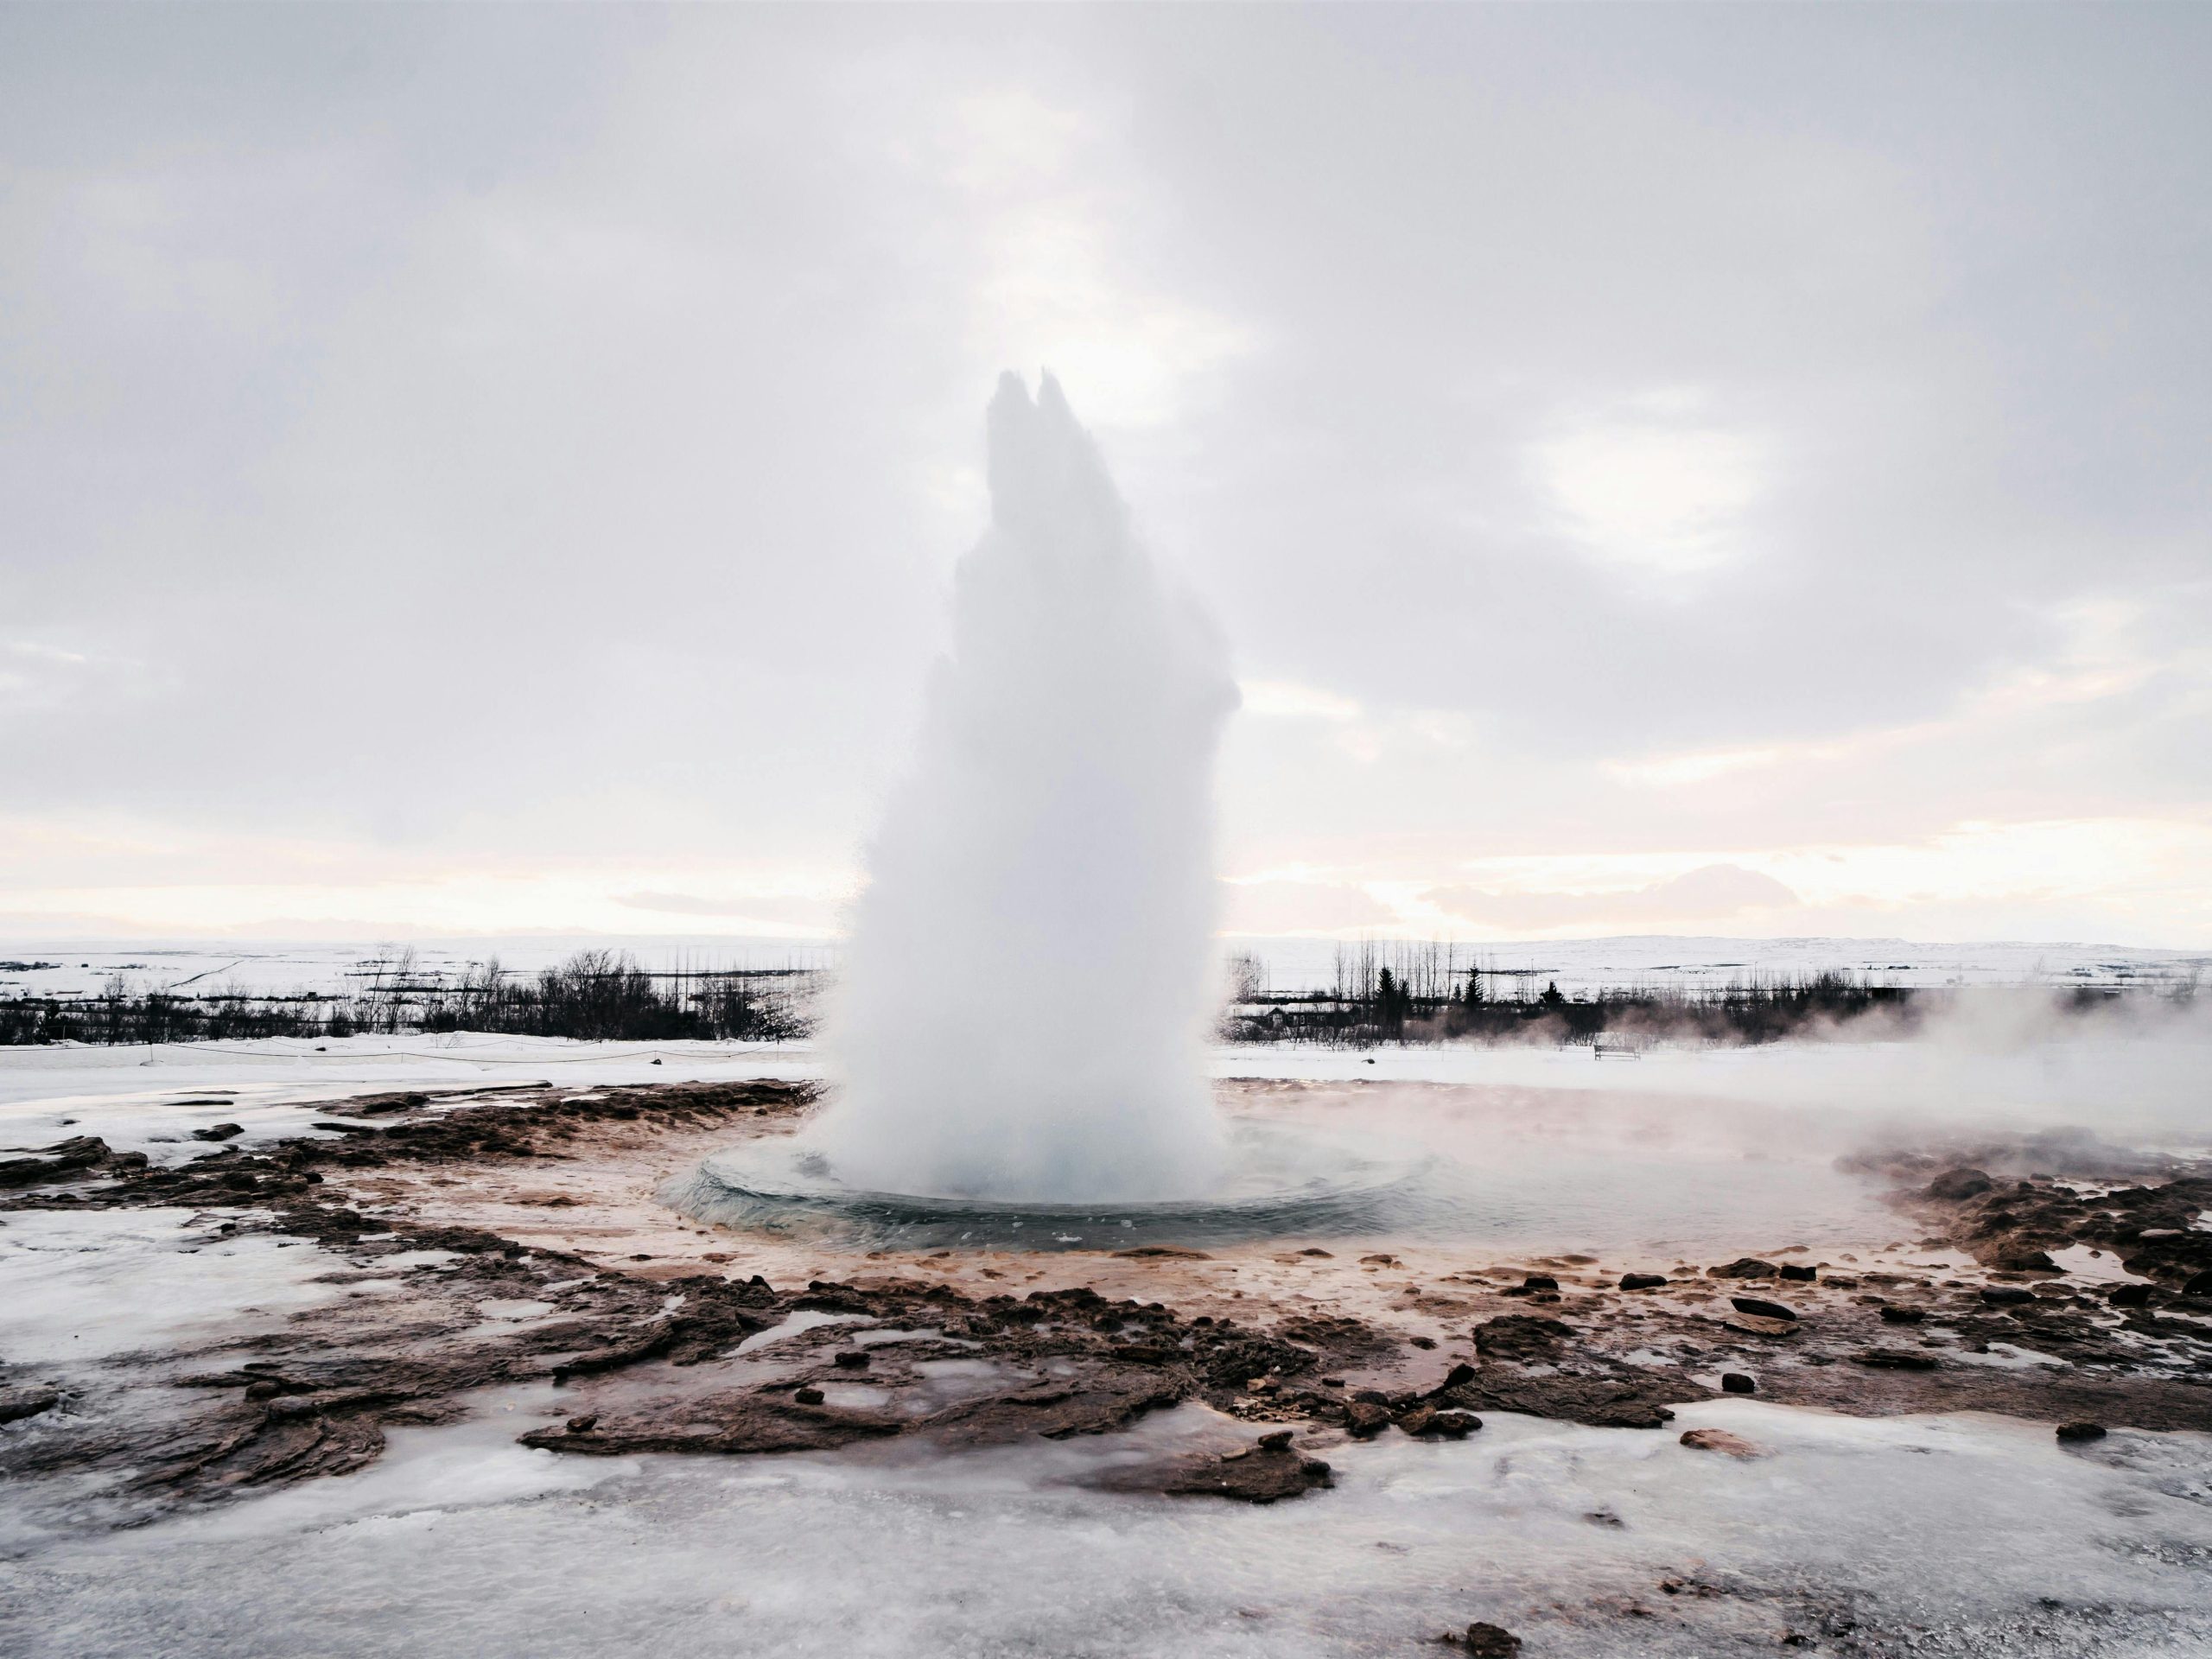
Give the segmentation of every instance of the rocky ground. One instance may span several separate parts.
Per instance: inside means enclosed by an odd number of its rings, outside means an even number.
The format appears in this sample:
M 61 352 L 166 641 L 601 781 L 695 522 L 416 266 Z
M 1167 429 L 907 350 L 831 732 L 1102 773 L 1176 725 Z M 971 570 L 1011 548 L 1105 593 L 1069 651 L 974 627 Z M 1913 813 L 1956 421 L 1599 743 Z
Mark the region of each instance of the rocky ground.
M 563 1404 L 519 1438 L 563 1454 L 776 1453 L 906 1435 L 964 1446 L 1104 1433 L 1168 1404 L 1200 1400 L 1243 1430 L 1150 1465 L 1117 1465 L 1099 1479 L 1128 1489 L 1272 1502 L 1329 1484 L 1328 1448 L 1349 1437 L 1479 1434 L 1486 1410 L 1664 1433 L 1677 1405 L 1728 1391 L 1859 1414 L 1980 1409 L 2040 1421 L 2079 1441 L 2113 1427 L 2212 1429 L 2212 1176 L 2084 1142 L 1994 1141 L 1869 1154 L 1910 1239 L 1825 1257 L 1790 1246 L 1726 1262 L 1655 1263 L 1280 1242 L 1242 1250 L 859 1255 L 702 1229 L 657 1201 L 659 1184 L 739 1135 L 785 1132 L 812 1103 L 806 1084 L 752 1083 L 366 1096 L 332 1105 L 312 1135 L 244 1153 L 209 1129 L 204 1152 L 165 1167 L 85 1138 L 0 1159 L 0 1228 L 22 1217 L 133 1209 L 180 1216 L 194 1242 L 257 1236 L 307 1242 L 331 1299 L 294 1310 L 274 1328 L 73 1364 L 0 1363 L 0 1476 L 46 1484 L 124 1522 L 232 1494 L 358 1469 L 379 1456 L 387 1427 L 454 1420 L 482 1389 L 550 1377 Z M 1724 1434 L 1700 1449 L 1746 1455 Z

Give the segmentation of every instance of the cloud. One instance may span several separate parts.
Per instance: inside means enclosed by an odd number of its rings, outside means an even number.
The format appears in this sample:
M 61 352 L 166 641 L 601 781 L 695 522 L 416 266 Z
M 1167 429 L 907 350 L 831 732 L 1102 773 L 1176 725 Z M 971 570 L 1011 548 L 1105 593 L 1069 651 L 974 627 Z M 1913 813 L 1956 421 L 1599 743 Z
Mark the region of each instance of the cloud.
M 1650 910 L 1639 884 L 1717 855 L 1786 880 L 1807 905 L 1728 913 L 2023 936 L 2212 940 L 2212 867 L 2175 856 L 2153 887 L 2118 840 L 2095 860 L 2040 849 L 1992 893 L 1968 855 L 1854 861 L 1866 879 L 1833 895 L 1791 849 L 1925 847 L 1958 824 L 2197 822 L 2212 799 L 2212 596 L 2201 249 L 2212 234 L 2212 9 L 2150 9 L 2116 30 L 2095 13 L 1796 9 L 1760 21 L 1666 7 L 1622 13 L 1594 59 L 1575 16 L 1552 8 L 899 10 L 861 30 L 833 10 L 679 8 L 644 28 L 614 8 L 285 9 L 277 14 L 0 8 L 0 156 L 14 233 L 0 239 L 0 771 L 10 809 L 60 823 L 127 814 L 153 844 L 200 848 L 188 869 L 134 876 L 146 855 L 79 838 L 65 873 L 6 872 L 25 909 L 218 918 L 267 877 L 264 836 L 321 849 L 292 914 L 703 925 L 791 869 L 838 887 L 913 728 L 954 559 L 982 527 L 980 407 L 1000 369 L 1055 365 L 1097 432 L 1148 545 L 1206 597 L 1252 681 L 1223 767 L 1224 868 L 1334 874 L 1247 901 L 1297 928 L 1389 926 L 1429 890 L 1492 914 Z M 348 896 L 402 853 L 411 885 Z M 616 904 L 612 891 L 700 902 L 708 911 Z
M 1224 882 L 1226 899 L 1222 931 L 1235 935 L 1275 936 L 1305 933 L 1330 933 L 1388 925 L 1396 918 L 1394 912 L 1361 887 L 1340 882 L 1287 879 Z
M 810 895 L 761 895 L 717 897 L 680 893 L 648 891 L 612 894 L 613 902 L 626 908 L 688 917 L 731 918 L 757 922 L 798 925 L 812 929 L 832 926 L 838 919 L 839 902 Z
M 83 654 L 31 641 L 16 640 L 8 642 L 7 650 L 10 655 L 58 664 L 82 665 L 89 660 Z
M 1539 931 L 1564 927 L 1603 927 L 1630 931 L 1659 925 L 1705 924 L 1739 919 L 1748 912 L 1769 912 L 1796 906 L 1798 895 L 1774 878 L 1734 863 L 1707 865 L 1642 887 L 1610 891 L 1491 891 L 1465 887 L 1430 889 L 1421 897 L 1447 914 L 1484 928 Z
M 1344 722 L 1358 719 L 1362 709 L 1357 702 L 1329 691 L 1288 682 L 1268 680 L 1246 680 L 1240 682 L 1243 712 L 1261 717 Z
M 1674 577 L 1701 575 L 1744 556 L 1747 550 L 1745 518 L 1764 493 L 1768 468 L 1763 444 L 1747 433 L 1680 419 L 1675 399 L 1646 399 L 1642 407 L 1578 423 L 1531 447 L 1533 464 L 1575 538 L 1595 556 L 1625 570 Z
M 1771 747 L 1668 755 L 1631 761 L 1603 762 L 1605 772 L 1625 784 L 1661 788 L 1702 783 L 1733 772 L 1763 767 L 1780 758 L 1780 751 Z
M 17 639 L 0 643 L 0 711 L 12 708 L 21 712 L 53 708 L 85 688 L 93 664 L 86 654 L 33 640 Z

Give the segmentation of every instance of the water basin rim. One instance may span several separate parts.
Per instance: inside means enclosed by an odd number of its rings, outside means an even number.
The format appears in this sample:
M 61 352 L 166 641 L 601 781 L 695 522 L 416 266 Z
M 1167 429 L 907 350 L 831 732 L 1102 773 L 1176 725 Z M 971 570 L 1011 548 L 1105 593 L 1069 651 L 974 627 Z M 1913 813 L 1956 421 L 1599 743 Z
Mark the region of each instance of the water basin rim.
M 1232 1144 L 1298 1144 L 1338 1157 L 1325 1174 L 1232 1194 L 1162 1198 L 1008 1199 L 956 1193 L 893 1191 L 847 1186 L 824 1168 L 818 1173 L 804 1170 L 804 1134 L 777 1136 L 710 1154 L 698 1166 L 697 1177 L 739 1197 L 769 1201 L 780 1206 L 861 1213 L 929 1213 L 982 1218 L 1096 1221 L 1122 1217 L 1154 1219 L 1269 1214 L 1282 1208 L 1383 1192 L 1433 1173 L 1447 1161 L 1426 1148 L 1373 1141 L 1354 1151 L 1333 1136 L 1248 1124 L 1232 1130 Z

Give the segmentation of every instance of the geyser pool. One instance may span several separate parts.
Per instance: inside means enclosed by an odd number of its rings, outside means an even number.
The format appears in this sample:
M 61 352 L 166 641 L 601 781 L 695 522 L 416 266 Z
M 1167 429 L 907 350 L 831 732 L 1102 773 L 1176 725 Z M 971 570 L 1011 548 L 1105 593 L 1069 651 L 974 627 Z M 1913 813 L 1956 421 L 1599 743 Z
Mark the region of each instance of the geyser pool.
M 1541 1255 L 1582 1251 L 1643 1264 L 1719 1259 L 1800 1245 L 1815 1251 L 1863 1249 L 1897 1238 L 1904 1221 L 1882 1202 L 1880 1182 L 1838 1165 L 1839 1141 L 1780 1112 L 1692 1111 L 1667 1096 L 1601 1096 L 1570 1090 L 1349 1088 L 1332 1084 L 1249 1084 L 1224 1086 L 1225 1157 L 1212 1186 L 1182 1199 L 1049 1203 L 875 1190 L 842 1179 L 804 1135 L 764 1136 L 715 1154 L 662 1189 L 663 1199 L 700 1220 L 839 1249 L 1111 1250 L 1160 1243 L 1204 1249 L 1283 1239 L 1386 1249 L 1401 1243 L 1461 1244 Z
M 1160 576 L 1136 540 L 1096 449 L 1049 375 L 1034 399 L 1008 374 L 988 410 L 991 526 L 956 570 L 952 650 L 933 677 L 909 776 L 886 804 L 826 1024 L 834 1094 L 810 1144 L 854 1190 L 959 1193 L 980 1201 L 1173 1200 L 1207 1192 L 1220 1172 L 1223 1141 L 1204 1077 L 1201 1042 L 1216 1000 L 1211 789 L 1216 748 L 1236 693 L 1219 639 L 1193 603 Z
M 1415 1146 L 1363 1146 L 1281 1125 L 1246 1122 L 1231 1127 L 1214 1185 L 1203 1194 L 1166 1200 L 1142 1197 L 1059 1202 L 871 1190 L 849 1182 L 804 1135 L 763 1139 L 707 1158 L 695 1174 L 672 1184 L 662 1196 L 686 1213 L 718 1224 L 817 1236 L 824 1243 L 906 1248 L 1122 1249 L 1151 1243 L 1211 1243 L 1279 1236 L 1360 1233 L 1401 1226 L 1438 1200 L 1428 1186 L 1436 1160 Z

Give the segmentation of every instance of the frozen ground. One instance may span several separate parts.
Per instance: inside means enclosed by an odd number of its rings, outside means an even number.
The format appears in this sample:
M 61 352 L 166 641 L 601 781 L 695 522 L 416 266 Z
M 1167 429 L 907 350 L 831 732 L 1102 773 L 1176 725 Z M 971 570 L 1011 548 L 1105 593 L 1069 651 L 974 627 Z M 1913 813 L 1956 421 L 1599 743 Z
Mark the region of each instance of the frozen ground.
M 1480 1618 L 1520 1633 L 1531 1656 L 1769 1653 L 1783 1643 L 1858 1654 L 2185 1656 L 2212 1643 L 2212 1438 L 2123 1433 L 2084 1453 L 2059 1448 L 2045 1430 L 1986 1418 L 1855 1419 L 1732 1401 L 1685 1408 L 1680 1426 L 1726 1427 L 1761 1450 L 1753 1459 L 1684 1448 L 1675 1437 L 1497 1416 L 1469 1441 L 1433 1445 L 1396 1437 L 1332 1449 L 1337 1490 L 1266 1509 L 1077 1491 L 1065 1483 L 1086 1467 L 1189 1440 L 1209 1414 L 1187 1406 L 1121 1436 L 954 1456 L 847 1452 L 736 1461 L 669 1457 L 588 1462 L 514 1446 L 517 1425 L 552 1408 L 549 1390 L 485 1397 L 467 1424 L 397 1433 L 385 1460 L 363 1472 L 117 1535 L 57 1538 L 0 1562 L 0 1649 L 30 1659 L 113 1655 L 594 1656 L 640 1652 L 761 1656 L 1263 1656 L 1420 1654 L 1433 1637 Z
M 323 1102 L 381 1089 L 420 1088 L 452 1092 L 531 1082 L 633 1083 L 765 1077 L 798 1079 L 819 1076 L 820 1062 L 810 1045 L 601 1043 L 486 1035 L 408 1035 L 116 1047 L 80 1046 L 0 1048 L 0 1144 L 35 1145 L 71 1135 L 99 1135 L 117 1150 L 144 1151 L 157 1162 L 180 1160 L 206 1148 L 189 1139 L 191 1130 L 228 1122 L 241 1125 L 245 1147 L 303 1132 Z
M 1930 944 L 1898 940 L 1808 938 L 1759 940 L 1649 936 L 1459 946 L 1459 960 L 1557 983 L 1569 994 L 1600 987 L 1715 985 L 1751 979 L 1844 970 L 1888 984 L 1924 987 L 2037 984 L 2111 986 L 2158 984 L 2212 969 L 2212 954 L 2078 943 Z M 0 994 L 91 995 L 118 974 L 135 987 L 202 991 L 226 986 L 275 994 L 359 989 L 370 962 L 395 948 L 366 941 L 16 939 L 0 940 Z M 533 973 L 587 946 L 631 951 L 650 969 L 815 969 L 834 964 L 838 946 L 821 938 L 526 936 L 410 941 L 423 970 L 452 972 L 495 955 L 506 968 Z M 1224 938 L 1222 948 L 1258 957 L 1273 990 L 1325 988 L 1333 982 L 1337 944 L 1330 939 Z
M 578 1459 L 518 1446 L 515 1435 L 575 1408 L 536 1384 L 479 1395 L 461 1423 L 391 1429 L 390 1452 L 364 1471 L 112 1532 L 97 1489 L 0 1493 L 0 1653 L 32 1659 L 150 1655 L 1410 1655 L 1476 1618 L 1518 1631 L 1529 1656 L 1766 1654 L 1787 1641 L 1835 1655 L 2182 1656 L 2212 1651 L 2212 1434 L 2123 1430 L 2082 1449 L 2056 1444 L 2048 1424 L 1977 1416 L 1853 1417 L 1734 1398 L 1690 1403 L 1665 1431 L 1591 1428 L 1495 1412 L 1463 1443 L 1382 1437 L 1325 1446 L 1338 1486 L 1266 1509 L 1082 1489 L 1087 1471 L 1251 1427 L 1192 1402 L 1116 1435 L 953 1454 L 906 1442 L 779 1458 Z M 1271 1079 L 1300 1079 L 1279 1109 L 1435 1145 L 1580 1193 L 1594 1220 L 1694 1200 L 1743 1229 L 1873 1225 L 1861 1192 L 1830 1167 L 1837 1151 L 1895 1118 L 2072 1124 L 2202 1142 L 2202 1048 L 2177 1046 L 1802 1046 L 1612 1062 L 1546 1050 L 1221 1051 L 1213 1060 L 1242 1109 L 1269 1106 Z M 207 1149 L 188 1131 L 236 1121 L 248 1146 L 305 1132 L 330 1099 L 400 1086 L 463 1094 L 507 1083 L 602 1084 L 818 1075 L 811 1049 L 416 1037 L 166 1048 L 0 1050 L 0 1145 L 93 1133 L 168 1163 Z M 349 1275 L 304 1241 L 224 1234 L 215 1213 L 144 1210 L 0 1216 L 0 1351 L 23 1382 L 69 1384 L 80 1416 L 162 1411 L 167 1389 L 101 1383 L 114 1356 L 246 1340 L 340 1299 L 397 1295 L 409 1273 L 448 1277 L 435 1251 L 404 1251 Z M 1761 1453 L 1745 1459 L 1683 1446 L 1680 1431 L 1726 1427 Z M 528 1320 L 542 1303 L 486 1303 L 484 1320 Z M 0 1435 L 55 1433 L 52 1414 L 0 1427 Z M 2087 1255 L 2063 1264 L 2092 1277 L 2127 1275 Z M 1254 1295 L 1274 1281 L 1237 1263 Z M 1620 1179 L 1592 1188 L 1592 1160 Z
M 225 1237 L 181 1209 L 130 1209 L 80 1212 L 72 1210 L 13 1211 L 0 1221 L 0 1281 L 8 1299 L 0 1319 L 0 1355 L 17 1364 L 78 1368 L 124 1352 L 185 1348 L 221 1336 L 241 1336 L 339 1292 L 313 1281 L 329 1266 L 292 1242 L 259 1235 Z
M 1479 1237 L 1535 1249 L 1694 1248 L 1720 1237 L 1777 1245 L 1863 1239 L 1887 1226 L 1867 1186 L 1833 1167 L 1866 1127 L 1847 1116 L 1788 1100 L 1777 1071 L 1718 1052 L 1601 1064 L 1581 1052 L 1402 1048 L 1365 1056 L 1344 1051 L 1229 1048 L 1212 1057 L 1217 1076 L 1244 1081 L 1247 1097 L 1271 1110 L 1291 1111 L 1323 1132 L 1395 1141 L 1443 1159 L 1462 1198 L 1440 1224 L 1480 1211 Z M 823 1061 L 810 1045 L 600 1044 L 511 1037 L 416 1035 L 326 1040 L 276 1039 L 234 1045 L 0 1049 L 0 1146 L 33 1147 L 88 1134 L 161 1163 L 178 1163 L 207 1149 L 192 1132 L 236 1122 L 244 1149 L 308 1133 L 331 1100 L 404 1086 L 467 1099 L 472 1090 L 545 1081 L 562 1086 L 821 1076 Z M 1808 1049 L 1797 1064 L 1849 1094 L 1862 1056 Z M 1248 1085 L 1278 1079 L 1307 1084 L 1275 1100 Z
M 128 940 L 16 938 L 1 941 L 0 995 L 93 995 L 118 974 L 135 988 L 181 990 L 203 994 L 226 987 L 271 995 L 335 994 L 362 989 L 373 976 L 376 962 L 410 948 L 424 973 L 454 973 L 493 957 L 510 969 L 532 974 L 586 948 L 630 951 L 649 968 L 669 969 L 821 968 L 832 959 L 834 949 L 821 940 L 535 935 L 517 937 L 414 940 L 399 946 L 365 940 L 331 942 L 168 939 Z
M 1630 936 L 1608 938 L 1459 945 L 1458 959 L 1497 973 L 1524 976 L 1540 986 L 1554 979 L 1568 995 L 1600 988 L 1638 985 L 1694 988 L 1767 977 L 1808 977 L 1824 971 L 1847 972 L 1883 984 L 1915 987 L 2046 985 L 2127 986 L 2183 980 L 2212 966 L 2212 954 L 2080 943 L 1996 942 L 1930 943 L 1891 939 L 1799 938 L 1762 939 L 1671 936 Z M 1274 990 L 1290 991 L 1332 984 L 1338 944 L 1326 939 L 1256 938 L 1224 942 L 1260 957 Z
M 569 1459 L 516 1445 L 518 1433 L 575 1409 L 564 1393 L 535 1384 L 480 1393 L 459 1424 L 392 1431 L 387 1454 L 365 1471 L 111 1532 L 99 1507 L 42 1502 L 35 1517 L 0 1497 L 0 1653 L 27 1659 L 137 1656 L 579 1656 L 663 1651 L 705 1656 L 1266 1656 L 1414 1655 L 1476 1618 L 1518 1632 L 1530 1657 L 1765 1654 L 1783 1645 L 1853 1655 L 2174 1656 L 2212 1651 L 2212 1434 L 2120 1431 L 2086 1449 L 2061 1446 L 2045 1426 L 1980 1416 L 1852 1417 L 1733 1399 L 1685 1405 L 1665 1431 L 1596 1429 L 1494 1412 L 1471 1440 L 1330 1444 L 1336 1488 L 1267 1509 L 1083 1490 L 1086 1475 L 1251 1429 L 1192 1403 L 1113 1435 L 951 1454 L 907 1443 L 779 1458 Z M 265 1237 L 228 1241 L 179 1213 L 15 1214 L 0 1232 L 0 1351 L 72 1381 L 95 1377 L 99 1355 L 263 1330 L 308 1302 L 379 1287 L 322 1281 L 312 1249 Z M 1752 1456 L 1688 1448 L 1681 1431 L 1729 1430 Z M 91 1394 L 73 1412 L 147 1409 Z M 37 1418 L 0 1433 L 55 1432 Z

